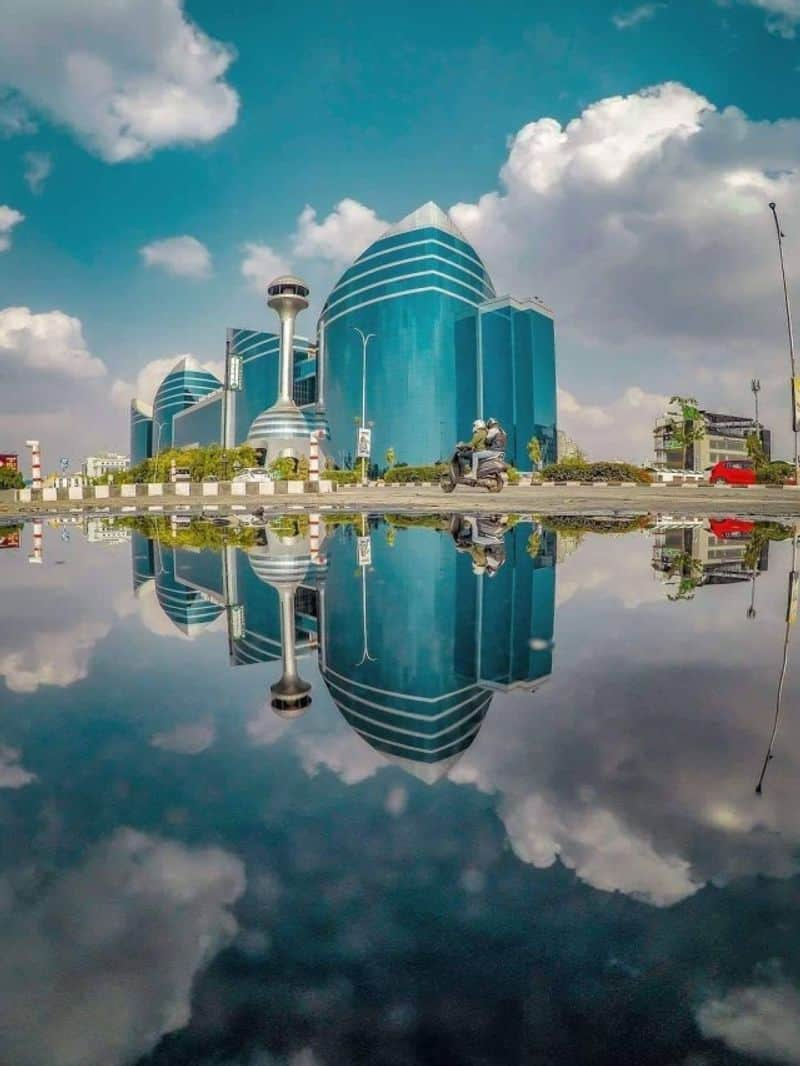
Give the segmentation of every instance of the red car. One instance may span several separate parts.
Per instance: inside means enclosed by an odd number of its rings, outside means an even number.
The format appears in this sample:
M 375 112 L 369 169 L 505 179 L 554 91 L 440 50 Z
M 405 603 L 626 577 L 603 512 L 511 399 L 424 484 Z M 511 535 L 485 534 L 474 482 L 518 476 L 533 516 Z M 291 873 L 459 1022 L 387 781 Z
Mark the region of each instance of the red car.
M 710 470 L 710 484 L 750 485 L 756 483 L 756 475 L 754 465 L 751 460 L 723 460 L 715 464 Z

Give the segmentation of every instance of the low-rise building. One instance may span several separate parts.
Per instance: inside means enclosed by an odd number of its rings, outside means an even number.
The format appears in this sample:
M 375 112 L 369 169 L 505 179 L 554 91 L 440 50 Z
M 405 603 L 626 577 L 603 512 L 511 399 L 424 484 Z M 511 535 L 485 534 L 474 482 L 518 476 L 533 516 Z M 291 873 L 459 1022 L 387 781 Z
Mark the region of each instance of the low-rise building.
M 696 425 L 701 434 L 694 440 L 689 440 L 685 449 L 675 441 L 673 427 L 679 416 L 666 414 L 655 421 L 654 434 L 655 466 L 670 469 L 686 469 L 702 473 L 720 461 L 745 459 L 748 455 L 746 437 L 755 432 L 760 438 L 766 459 L 771 459 L 771 431 L 748 417 L 712 412 L 698 408 L 696 421 L 687 423 L 691 429 Z
M 43 482 L 43 487 L 48 488 L 66 489 L 86 486 L 87 482 L 86 475 L 82 474 L 51 474 L 46 477 Z
M 86 478 L 90 480 L 98 478 L 104 478 L 111 474 L 123 471 L 128 469 L 130 461 L 128 456 L 118 453 L 104 452 L 94 456 L 90 456 L 85 459 L 82 465 L 82 469 Z

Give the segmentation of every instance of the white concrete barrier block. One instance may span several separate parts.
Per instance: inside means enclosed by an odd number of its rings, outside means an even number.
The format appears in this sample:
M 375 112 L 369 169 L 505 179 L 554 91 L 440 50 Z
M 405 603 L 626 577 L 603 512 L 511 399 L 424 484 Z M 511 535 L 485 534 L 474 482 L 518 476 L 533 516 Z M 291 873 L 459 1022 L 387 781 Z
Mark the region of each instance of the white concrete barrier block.
M 94 487 L 94 494 L 95 498 L 109 498 L 110 494 L 110 488 L 108 484 L 103 485 L 98 485 Z
M 236 496 L 242 496 L 246 495 L 246 487 L 247 487 L 245 482 L 231 482 L 231 495 Z
M 127 505 L 120 508 L 121 512 L 135 512 L 137 508 L 133 505 Z
M 18 500 L 21 502 L 31 502 L 31 488 L 24 488 L 19 490 L 18 491 Z
M 205 512 L 219 512 L 219 504 L 204 504 L 201 509 Z
M 240 512 L 247 510 L 246 505 L 242 504 L 232 504 L 230 510 Z
M 147 487 L 147 494 L 150 496 L 163 494 L 163 485 L 159 483 L 149 483 Z
M 275 486 L 273 481 L 262 481 L 258 483 L 258 495 L 273 495 L 275 492 Z
M 287 490 L 288 494 L 303 494 L 304 490 L 304 483 L 300 481 L 287 481 Z
M 333 482 L 328 479 L 321 479 L 319 483 L 319 493 L 329 493 L 333 492 Z
M 48 487 L 43 489 L 42 497 L 44 501 L 52 501 L 57 500 L 57 489 L 53 487 Z
M 137 487 L 135 483 L 123 483 L 120 487 L 122 497 L 135 497 Z
M 68 489 L 68 499 L 73 500 L 83 500 L 83 490 L 82 486 L 70 486 Z
M 191 487 L 190 482 L 178 482 L 174 484 L 174 490 L 176 495 L 190 495 Z
M 216 482 L 204 482 L 202 485 L 202 496 L 216 496 L 219 492 L 219 484 Z

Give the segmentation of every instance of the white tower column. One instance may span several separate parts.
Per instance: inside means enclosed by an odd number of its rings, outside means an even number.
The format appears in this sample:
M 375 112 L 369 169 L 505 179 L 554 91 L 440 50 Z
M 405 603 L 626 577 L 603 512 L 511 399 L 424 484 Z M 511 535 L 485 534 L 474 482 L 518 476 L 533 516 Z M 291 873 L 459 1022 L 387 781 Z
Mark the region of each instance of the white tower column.
M 37 440 L 29 440 L 25 442 L 27 447 L 31 448 L 31 466 L 32 470 L 31 487 L 34 489 L 42 489 L 40 442 Z

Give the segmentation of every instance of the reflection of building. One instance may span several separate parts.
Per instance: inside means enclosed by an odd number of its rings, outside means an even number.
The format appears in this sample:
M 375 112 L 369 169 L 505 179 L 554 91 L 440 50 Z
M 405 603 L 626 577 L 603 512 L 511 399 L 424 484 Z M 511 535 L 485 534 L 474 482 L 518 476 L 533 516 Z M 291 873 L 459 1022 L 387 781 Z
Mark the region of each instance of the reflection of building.
M 456 440 L 464 436 L 474 416 L 500 418 L 508 434 L 508 456 L 520 466 L 528 467 L 527 444 L 534 435 L 540 439 L 544 463 L 556 458 L 556 403 L 553 313 L 537 299 L 498 297 L 481 258 L 443 210 L 429 202 L 392 226 L 344 271 L 325 303 L 317 325 L 315 344 L 294 336 L 289 388 L 281 382 L 278 335 L 239 329 L 227 331 L 225 386 L 209 374 L 199 389 L 189 382 L 187 366 L 174 368 L 157 391 L 149 454 L 175 445 L 263 443 L 268 449 L 286 427 L 296 433 L 330 424 L 330 453 L 341 462 L 355 450 L 355 419 L 360 416 L 365 389 L 367 420 L 373 424 L 372 455 L 383 456 L 391 446 L 400 461 L 420 464 L 450 454 Z M 139 461 L 146 446 L 145 406 L 134 401 L 131 414 L 131 461 Z M 292 422 L 261 418 L 274 407 L 292 409 Z M 373 334 L 366 361 L 357 329 Z
M 218 552 L 166 548 L 137 534 L 131 537 L 135 588 L 154 577 L 158 601 L 172 622 L 189 634 L 226 612 L 231 663 L 236 666 L 283 659 L 283 675 L 273 687 L 273 708 L 289 718 L 302 711 L 311 699 L 301 669 L 303 656 L 317 652 L 321 676 L 344 719 L 372 747 L 427 782 L 441 778 L 475 739 L 495 692 L 538 686 L 551 673 L 555 593 L 555 535 L 523 522 L 504 532 L 505 519 L 496 520 L 505 560 L 491 577 L 475 577 L 470 552 L 456 550 L 460 544 L 445 518 L 435 530 L 409 520 L 408 528 L 396 527 L 391 538 L 362 524 L 357 538 L 350 524 L 324 540 L 326 558 L 296 520 L 283 518 L 259 531 L 260 544 L 248 549 L 226 548 Z
M 121 543 L 127 543 L 131 538 L 131 530 L 103 519 L 87 519 L 84 527 L 87 539 L 91 543 L 106 543 L 110 544 Z
M 757 429 L 754 420 L 742 416 L 728 415 L 699 410 L 698 419 L 704 435 L 687 445 L 685 469 L 701 472 L 720 461 L 747 459 L 746 437 Z M 669 428 L 670 420 L 668 416 L 663 416 L 656 421 L 654 432 L 655 463 L 673 469 L 684 469 L 684 448 L 674 445 Z M 771 431 L 760 426 L 759 434 L 767 459 L 771 457 Z
M 735 519 L 713 519 L 690 522 L 662 522 L 656 525 L 653 538 L 653 568 L 669 579 L 688 578 L 694 587 L 735 583 L 749 581 L 753 575 L 767 570 L 769 545 L 766 539 L 753 560 L 749 551 L 756 523 Z

